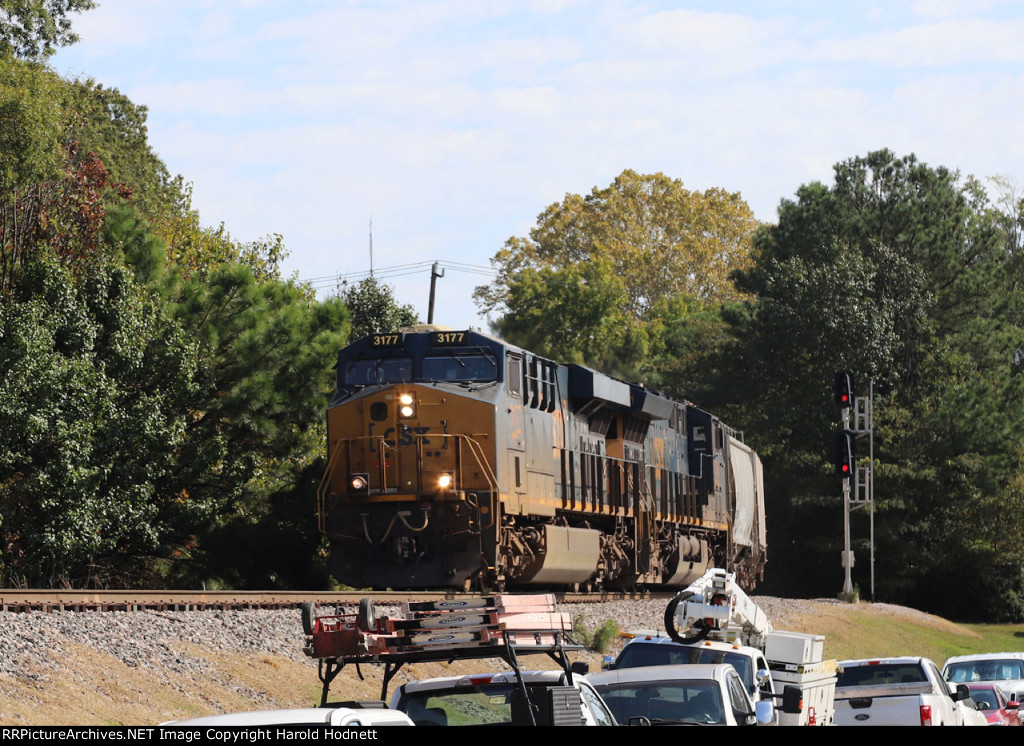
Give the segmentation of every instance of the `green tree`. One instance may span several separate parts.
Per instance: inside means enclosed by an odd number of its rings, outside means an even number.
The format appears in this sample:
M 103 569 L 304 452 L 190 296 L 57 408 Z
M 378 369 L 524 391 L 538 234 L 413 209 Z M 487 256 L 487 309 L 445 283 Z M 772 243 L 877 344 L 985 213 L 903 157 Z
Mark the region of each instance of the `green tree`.
M 186 282 L 172 316 L 199 348 L 196 391 L 180 405 L 187 414 L 182 441 L 173 455 L 176 466 L 172 491 L 192 499 L 197 509 L 191 523 L 180 522 L 179 544 L 187 544 L 189 531 L 201 539 L 193 552 L 181 559 L 194 559 L 195 568 L 184 562 L 175 572 L 181 583 L 197 582 L 194 573 L 209 565 L 203 555 L 209 545 L 202 541 L 218 535 L 210 530 L 240 517 L 256 524 L 269 516 L 268 494 L 295 486 L 298 476 L 321 456 L 324 443 L 323 416 L 334 382 L 330 364 L 348 334 L 347 312 L 341 301 L 316 301 L 303 285 L 275 280 L 257 282 L 250 267 L 227 263 L 202 276 L 194 275 Z
M 759 395 L 748 397 L 739 421 L 765 458 L 773 523 L 774 564 L 807 567 L 799 592 L 837 586 L 842 572 L 833 560 L 839 548 L 838 482 L 825 467 L 837 415 L 828 389 L 835 369 L 852 369 L 863 393 L 869 378 L 875 382 L 877 536 L 886 571 L 878 573 L 880 590 L 888 600 L 913 600 L 937 611 L 948 595 L 937 582 L 940 556 L 961 557 L 964 584 L 993 545 L 982 530 L 994 499 L 1009 499 L 1007 488 L 1018 466 L 1016 453 L 1024 432 L 1012 413 L 1020 406 L 1021 384 L 1013 370 L 1012 353 L 1022 329 L 1006 312 L 1011 295 L 1010 253 L 1001 219 L 977 183 L 955 173 L 881 151 L 837 164 L 833 187 L 812 184 L 799 188 L 796 201 L 783 201 L 778 224 L 761 229 L 755 240 L 755 265 L 737 274 L 737 286 L 754 297 L 743 311 L 730 316 L 737 337 L 720 356 L 718 391 L 730 385 Z M 826 525 L 833 525 L 832 541 L 811 538 Z M 767 580 L 788 593 L 784 575 Z M 1018 543 L 1008 556 L 1024 556 Z M 812 568 L 825 568 L 816 578 Z
M 511 237 L 492 260 L 500 273 L 492 285 L 476 288 L 475 299 L 499 333 L 538 352 L 562 359 L 587 361 L 605 366 L 617 360 L 615 373 L 647 367 L 646 357 L 659 349 L 660 340 L 653 330 L 662 328 L 671 299 L 682 296 L 694 303 L 715 306 L 741 297 L 730 280 L 730 273 L 749 264 L 750 240 L 757 223 L 741 196 L 717 188 L 695 193 L 664 174 L 641 175 L 627 169 L 611 185 L 585 196 L 568 194 L 563 201 L 549 206 L 539 217 L 528 238 Z
M 78 37 L 71 29 L 69 14 L 92 9 L 96 6 L 95 0 L 0 0 L 0 57 L 15 56 L 25 58 L 38 58 L 48 56 L 58 47 L 70 45 L 78 41 Z
M 393 289 L 379 281 L 372 275 L 352 285 L 344 284 L 339 287 L 338 296 L 349 312 L 351 323 L 348 341 L 354 341 L 374 332 L 396 330 L 402 327 L 419 323 L 415 310 L 411 305 L 399 305 L 395 299 Z
M 209 549 L 224 549 L 226 537 L 254 534 L 217 531 L 224 527 L 253 526 L 261 536 L 272 534 L 281 519 L 310 529 L 313 507 L 306 492 L 295 492 L 307 519 L 281 503 L 290 491 L 308 483 L 323 449 L 323 411 L 334 384 L 329 362 L 347 335 L 346 308 L 338 301 L 317 302 L 305 287 L 277 280 L 256 281 L 251 268 L 231 263 L 187 280 L 159 265 L 163 244 L 133 210 L 118 207 L 106 223 L 104 248 L 81 266 L 70 266 L 46 246 L 19 267 L 14 283 L 0 296 L 0 512 L 4 577 L 32 583 L 155 583 L 158 571 L 171 581 L 195 584 L 211 573 L 235 579 L 240 568 L 210 568 Z M 170 557 L 178 560 L 168 569 L 159 569 Z M 235 546 L 240 556 L 252 546 Z
M 160 487 L 173 471 L 166 455 L 181 442 L 186 416 L 174 403 L 188 398 L 194 386 L 196 348 L 181 330 L 164 322 L 160 302 L 134 282 L 131 272 L 120 264 L 101 258 L 86 264 L 75 274 L 50 251 L 39 252 L 20 269 L 17 286 L 0 295 L 0 533 L 3 537 L 2 573 L 5 583 L 26 582 L 37 584 L 102 582 L 131 583 L 140 558 L 160 553 L 166 526 L 176 523 L 184 504 Z
M 312 578 L 314 561 L 283 571 L 284 560 L 269 558 L 251 569 L 216 566 L 228 558 L 251 551 L 251 543 L 275 535 L 279 545 L 316 546 L 308 487 L 323 449 L 323 410 L 334 385 L 329 363 L 348 335 L 346 308 L 338 299 L 318 303 L 309 287 L 281 280 L 279 264 L 285 252 L 280 235 L 239 244 L 223 228 L 203 228 L 182 179 L 171 179 L 146 142 L 145 111 L 117 92 L 91 83 L 64 82 L 43 65 L 0 56 L 0 393 L 0 580 L 38 584 L 195 582 L 214 575 L 235 583 L 246 577 Z M 297 544 L 281 535 L 298 528 L 305 532 Z M 231 544 L 231 536 L 250 544 Z
M 59 177 L 66 150 L 64 133 L 65 121 L 62 91 L 64 82 L 46 66 L 0 57 L 0 194 L 9 199 L 14 197 L 16 192 Z
M 493 323 L 494 330 L 505 339 L 561 362 L 582 364 L 624 376 L 635 376 L 637 367 L 646 357 L 649 345 L 647 332 L 643 323 L 628 313 L 628 295 L 624 283 L 615 273 L 607 260 L 597 260 L 559 269 L 526 267 L 509 279 L 507 293 L 508 311 Z
M 147 107 L 135 104 L 115 88 L 107 88 L 90 78 L 83 80 L 62 81 L 62 109 L 68 136 L 74 139 L 81 154 L 94 153 L 109 171 L 111 181 L 130 197 L 132 203 L 150 221 L 155 223 L 188 213 L 190 192 L 181 176 L 172 177 L 163 161 L 157 156 L 148 142 Z

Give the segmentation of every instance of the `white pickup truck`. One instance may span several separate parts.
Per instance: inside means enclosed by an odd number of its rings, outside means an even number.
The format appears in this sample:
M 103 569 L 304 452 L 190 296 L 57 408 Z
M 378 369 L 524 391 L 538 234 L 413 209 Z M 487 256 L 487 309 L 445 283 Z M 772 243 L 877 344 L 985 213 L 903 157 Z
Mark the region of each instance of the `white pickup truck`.
M 834 721 L 836 725 L 908 726 L 966 725 L 975 724 L 974 719 L 966 719 L 967 707 L 973 706 L 966 686 L 961 685 L 952 690 L 931 660 L 917 657 L 848 660 L 839 662 L 840 672 L 835 691 L 835 706 Z
M 361 703 L 360 707 L 301 708 L 244 712 L 207 716 L 191 719 L 161 723 L 161 726 L 198 727 L 202 726 L 225 727 L 243 726 L 252 728 L 278 725 L 283 726 L 334 726 L 371 727 L 397 725 L 414 725 L 413 721 L 404 713 L 381 707 L 382 703 Z
M 595 689 L 583 675 L 575 674 L 570 679 L 560 670 L 491 673 L 435 678 L 403 684 L 396 689 L 390 704 L 391 708 L 407 715 L 417 725 L 565 725 L 612 726 L 617 724 L 613 714 Z

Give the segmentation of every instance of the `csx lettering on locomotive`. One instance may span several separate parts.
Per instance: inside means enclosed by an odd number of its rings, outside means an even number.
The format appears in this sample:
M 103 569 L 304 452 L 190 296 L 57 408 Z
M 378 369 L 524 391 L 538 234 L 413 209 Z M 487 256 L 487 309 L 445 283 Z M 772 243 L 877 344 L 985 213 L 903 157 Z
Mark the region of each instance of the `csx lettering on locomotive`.
M 733 430 L 689 402 L 675 402 L 639 384 L 624 382 L 579 365 L 560 365 L 481 332 L 415 327 L 393 334 L 373 334 L 339 351 L 336 392 L 328 408 L 328 466 L 318 493 L 320 528 L 330 539 L 332 571 L 339 581 L 356 587 L 441 588 L 556 586 L 618 589 L 650 585 L 685 586 L 712 565 L 736 572 L 748 589 L 761 578 L 765 561 L 764 497 L 760 459 Z

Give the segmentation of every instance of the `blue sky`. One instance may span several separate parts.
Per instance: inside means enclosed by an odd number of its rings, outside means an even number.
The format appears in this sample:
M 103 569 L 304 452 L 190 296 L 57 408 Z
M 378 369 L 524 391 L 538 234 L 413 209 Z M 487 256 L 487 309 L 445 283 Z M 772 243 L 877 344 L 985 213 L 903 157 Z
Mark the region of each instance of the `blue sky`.
M 100 7 L 73 19 L 82 41 L 54 55 L 52 66 L 66 76 L 92 77 L 149 108 L 150 143 L 171 169 L 194 184 L 194 203 L 206 224 L 223 224 L 240 241 L 280 232 L 290 252 L 284 270 L 306 281 L 369 271 L 369 223 L 373 221 L 373 265 L 399 296 L 426 318 L 430 266 L 405 274 L 385 269 L 435 260 L 450 263 L 439 283 L 435 321 L 455 327 L 484 326 L 470 296 L 489 276 L 465 269 L 482 268 L 511 235 L 525 235 L 542 209 L 566 195 L 605 186 L 627 167 L 643 173 L 663 172 L 695 190 L 717 187 L 740 192 L 761 220 L 774 221 L 778 203 L 810 180 L 830 183 L 833 163 L 883 147 L 983 178 L 998 174 L 1024 184 L 1024 5 L 1008 0 L 693 2 L 549 0 L 338 1 L 310 0 L 100 0 Z

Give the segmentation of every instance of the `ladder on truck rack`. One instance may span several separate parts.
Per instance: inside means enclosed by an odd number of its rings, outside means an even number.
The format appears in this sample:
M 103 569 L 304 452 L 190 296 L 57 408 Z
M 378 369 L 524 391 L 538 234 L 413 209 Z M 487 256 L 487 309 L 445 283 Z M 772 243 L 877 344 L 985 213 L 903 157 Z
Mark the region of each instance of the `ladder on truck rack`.
M 302 620 L 306 638 L 305 653 L 318 661 L 318 674 L 322 684 L 321 706 L 327 706 L 331 683 L 346 665 L 372 664 L 384 666 L 381 699 L 386 701 L 389 684 L 402 666 L 408 663 L 498 658 L 507 663 L 516 675 L 517 684 L 524 698 L 527 694 L 518 659 L 521 654 L 546 654 L 562 667 L 571 685 L 573 672 L 566 653 L 584 648 L 570 638 L 572 623 L 570 614 L 558 611 L 554 594 L 500 594 L 481 598 L 401 603 L 401 617 L 376 617 L 372 599 L 362 599 L 357 614 L 316 615 L 312 603 L 302 605 Z

